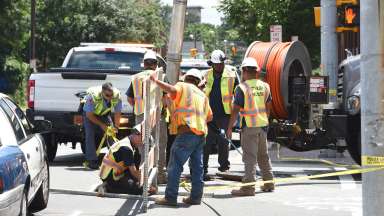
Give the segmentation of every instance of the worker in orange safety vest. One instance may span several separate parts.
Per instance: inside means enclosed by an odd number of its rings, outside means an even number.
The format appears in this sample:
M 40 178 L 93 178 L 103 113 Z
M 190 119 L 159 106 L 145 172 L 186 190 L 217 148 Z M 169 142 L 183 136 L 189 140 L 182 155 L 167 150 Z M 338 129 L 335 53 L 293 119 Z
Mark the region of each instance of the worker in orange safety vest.
M 161 88 L 167 92 L 172 101 L 171 112 L 170 132 L 177 135 L 173 144 L 172 143 L 170 158 L 167 171 L 168 175 L 165 197 L 156 199 L 156 204 L 163 205 L 177 205 L 177 200 L 180 178 L 184 165 L 189 158 L 190 161 L 192 184 L 190 197 L 182 199 L 184 203 L 192 205 L 200 205 L 203 193 L 203 166 L 202 159 L 203 147 L 205 143 L 205 138 L 208 131 L 207 122 L 211 121 L 212 117 L 212 112 L 209 105 L 209 101 L 204 92 L 199 89 L 198 86 L 202 79 L 201 71 L 195 69 L 191 69 L 186 74 L 183 82 L 179 82 L 174 86 L 158 80 L 154 75 L 150 78 Z

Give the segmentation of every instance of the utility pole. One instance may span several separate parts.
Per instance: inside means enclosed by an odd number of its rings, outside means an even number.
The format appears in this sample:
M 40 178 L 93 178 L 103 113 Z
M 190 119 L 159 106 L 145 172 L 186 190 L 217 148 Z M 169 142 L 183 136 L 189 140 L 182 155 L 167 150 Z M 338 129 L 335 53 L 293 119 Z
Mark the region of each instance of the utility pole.
M 31 0 L 31 30 L 30 49 L 30 68 L 34 71 L 32 72 L 36 72 L 36 49 L 35 42 L 36 24 L 36 0 Z
M 167 58 L 167 71 L 166 73 L 168 81 L 172 84 L 175 84 L 179 79 L 180 64 L 182 56 L 181 53 L 183 38 L 185 19 L 186 14 L 187 0 L 174 0 L 173 4 L 172 19 L 171 25 L 170 34 L 168 45 Z
M 337 80 L 338 56 L 338 46 L 336 30 L 337 20 L 337 9 L 335 0 L 321 0 L 321 63 L 322 67 L 321 69 L 324 75 L 329 75 L 329 100 L 330 104 L 336 104 L 337 96 L 336 98 Z
M 360 13 L 361 20 L 360 24 L 361 32 L 361 77 L 362 87 L 361 96 L 362 136 L 362 155 L 367 156 L 373 156 L 384 157 L 384 93 L 383 89 L 384 73 L 384 11 L 384 5 L 382 0 L 360 0 Z M 384 189 L 383 185 L 384 179 L 384 171 L 375 171 L 377 172 L 363 173 L 363 216 L 383 215 L 384 209 Z

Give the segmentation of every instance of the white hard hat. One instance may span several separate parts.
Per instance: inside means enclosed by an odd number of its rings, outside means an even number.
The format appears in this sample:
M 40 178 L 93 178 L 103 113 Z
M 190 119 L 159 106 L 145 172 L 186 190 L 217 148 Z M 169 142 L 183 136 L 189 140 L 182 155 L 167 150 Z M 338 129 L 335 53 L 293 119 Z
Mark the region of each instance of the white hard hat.
M 191 76 L 196 78 L 200 80 L 200 82 L 203 78 L 202 77 L 201 71 L 197 69 L 193 68 L 193 69 L 188 70 L 184 76 L 184 80 L 187 76 Z
M 246 67 L 253 67 L 257 69 L 258 72 L 259 70 L 259 66 L 257 62 L 254 58 L 250 57 L 248 57 L 244 59 L 241 65 L 241 68 Z
M 145 53 L 144 57 L 144 60 L 150 60 L 148 59 L 157 60 L 157 57 L 155 52 L 151 50 L 149 50 Z
M 226 59 L 226 57 L 223 51 L 219 50 L 214 50 L 211 55 L 209 62 L 216 64 L 223 63 Z

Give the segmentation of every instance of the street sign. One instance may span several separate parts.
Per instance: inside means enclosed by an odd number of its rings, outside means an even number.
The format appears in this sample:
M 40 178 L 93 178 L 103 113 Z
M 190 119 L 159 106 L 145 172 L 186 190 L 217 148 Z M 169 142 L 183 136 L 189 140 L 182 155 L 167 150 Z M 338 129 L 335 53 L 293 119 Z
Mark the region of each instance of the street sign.
M 282 25 L 271 25 L 270 28 L 270 41 L 273 42 L 282 42 Z

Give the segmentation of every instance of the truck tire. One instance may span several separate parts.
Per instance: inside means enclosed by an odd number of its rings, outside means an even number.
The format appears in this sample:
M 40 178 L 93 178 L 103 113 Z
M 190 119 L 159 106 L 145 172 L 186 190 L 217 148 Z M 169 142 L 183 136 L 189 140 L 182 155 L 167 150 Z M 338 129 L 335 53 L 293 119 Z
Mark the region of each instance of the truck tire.
M 348 135 L 346 139 L 348 151 L 352 158 L 357 164 L 361 165 L 361 125 L 360 116 L 353 116 L 348 119 Z
M 47 157 L 49 162 L 53 162 L 56 156 L 58 145 L 57 143 L 51 143 L 51 144 L 47 146 Z

